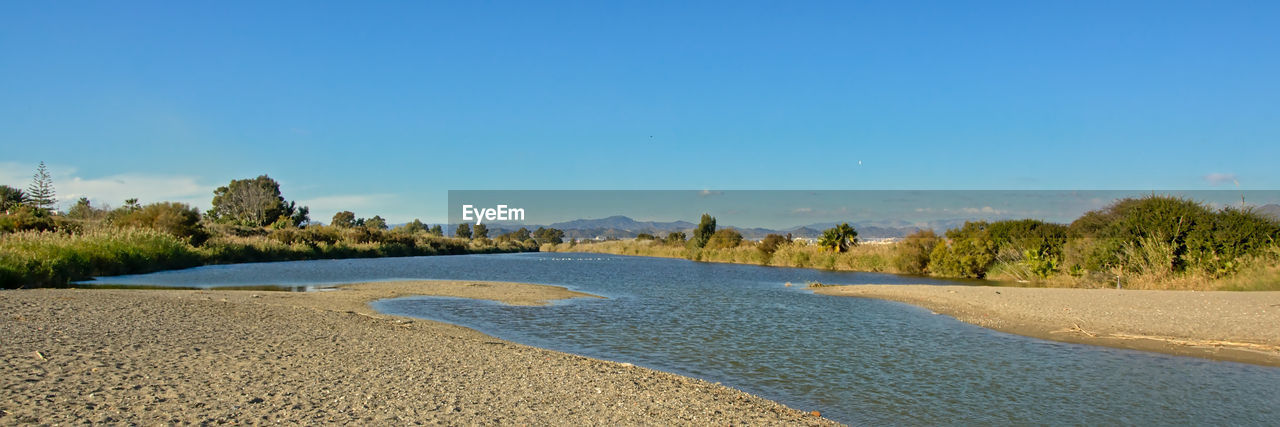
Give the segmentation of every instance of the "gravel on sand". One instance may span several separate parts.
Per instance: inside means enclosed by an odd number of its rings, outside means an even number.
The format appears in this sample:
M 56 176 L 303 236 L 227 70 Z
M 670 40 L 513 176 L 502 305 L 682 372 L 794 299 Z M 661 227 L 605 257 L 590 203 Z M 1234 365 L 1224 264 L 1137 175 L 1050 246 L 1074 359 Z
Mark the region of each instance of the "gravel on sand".
M 1010 333 L 1058 341 L 1108 346 L 1274 366 L 1280 366 L 1280 292 L 1179 291 L 910 285 L 849 285 L 814 288 L 819 294 L 885 299 L 915 305 L 977 325 Z
M 302 293 L 216 290 L 39 289 L 0 291 L 0 424 L 39 423 L 186 424 L 190 423 L 289 424 L 369 423 L 384 424 L 777 424 L 830 425 L 829 420 L 717 384 L 617 362 L 598 360 L 507 342 L 455 325 L 375 313 L 368 305 L 371 300 L 410 295 L 433 295 L 491 299 L 510 304 L 542 304 L 555 299 L 592 296 L 552 286 L 474 281 L 419 281 L 347 285 L 332 291 Z

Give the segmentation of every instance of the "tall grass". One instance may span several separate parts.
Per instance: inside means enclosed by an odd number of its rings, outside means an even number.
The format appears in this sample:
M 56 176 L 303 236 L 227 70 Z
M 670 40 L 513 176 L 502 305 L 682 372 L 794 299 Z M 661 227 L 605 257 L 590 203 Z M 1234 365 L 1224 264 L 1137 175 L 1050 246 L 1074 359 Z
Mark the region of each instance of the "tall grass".
M 613 241 L 550 245 L 544 246 L 541 250 L 551 252 L 580 252 L 690 259 L 695 261 L 838 270 L 899 273 L 893 262 L 897 252 L 895 245 L 861 245 L 852 247 L 849 251 L 842 253 L 833 252 L 814 245 L 797 242 L 781 244 L 771 253 L 762 250 L 756 245 L 749 243 L 730 248 L 694 248 L 665 244 L 660 241 L 643 240 L 623 241 Z
M 1123 289 L 1208 290 L 1280 290 L 1280 247 L 1274 247 L 1260 255 L 1246 258 L 1236 273 L 1225 277 L 1196 271 L 1177 273 L 1173 271 L 1173 247 L 1158 241 L 1152 240 L 1124 247 L 1122 257 L 1127 263 L 1111 272 L 1084 272 L 1077 274 L 1061 271 L 1045 276 L 1038 274 L 1023 252 L 1007 251 L 1001 253 L 988 275 L 991 284 L 1016 284 L 1020 286 L 1074 288 L 1114 288 L 1118 274 Z M 721 249 L 688 249 L 683 246 L 666 245 L 658 241 L 607 241 L 572 244 L 544 245 L 541 250 L 548 252 L 582 252 L 692 259 L 696 261 L 823 269 L 832 270 L 916 274 L 921 272 L 903 270 L 897 260 L 904 256 L 913 254 L 916 249 L 902 243 L 854 246 L 848 252 L 838 253 L 798 242 L 779 245 L 776 251 L 769 255 L 750 244 Z
M 76 233 L 36 231 L 0 234 L 0 288 L 47 286 L 65 286 L 72 281 L 89 279 L 95 276 L 143 273 L 211 264 L 320 259 L 359 258 L 529 251 L 537 248 L 519 242 L 463 239 L 429 235 L 425 233 L 410 234 L 406 233 L 335 230 L 320 227 L 305 234 L 277 233 L 240 235 L 232 234 L 217 235 L 198 246 L 191 245 L 188 240 L 150 228 L 120 228 L 103 225 Z M 330 240 L 325 233 L 335 233 Z
M 185 268 L 200 265 L 202 256 L 184 241 L 166 233 L 149 229 L 126 228 L 122 229 L 94 229 L 77 234 L 31 231 L 6 234 L 0 238 L 0 287 L 10 288 L 24 286 L 62 286 L 73 280 L 80 280 L 99 275 L 152 272 L 167 269 Z

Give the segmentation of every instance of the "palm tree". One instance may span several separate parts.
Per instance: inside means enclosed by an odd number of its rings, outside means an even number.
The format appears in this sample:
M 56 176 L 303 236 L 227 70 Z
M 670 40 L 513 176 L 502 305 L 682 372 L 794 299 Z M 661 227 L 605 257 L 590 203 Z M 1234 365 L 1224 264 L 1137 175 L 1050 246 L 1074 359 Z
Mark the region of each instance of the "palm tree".
M 846 222 L 832 228 L 825 230 L 818 243 L 821 247 L 838 252 L 845 252 L 851 247 L 857 245 L 857 231 Z
M 26 201 L 27 197 L 23 191 L 6 185 L 0 185 L 0 211 L 5 211 L 11 209 L 15 209 Z

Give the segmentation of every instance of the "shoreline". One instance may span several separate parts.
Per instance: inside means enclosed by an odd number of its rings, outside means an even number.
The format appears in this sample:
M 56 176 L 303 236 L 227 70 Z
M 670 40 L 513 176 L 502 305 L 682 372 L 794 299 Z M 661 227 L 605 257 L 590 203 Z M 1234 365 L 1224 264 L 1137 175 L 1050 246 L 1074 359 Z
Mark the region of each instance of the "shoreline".
M 560 423 L 611 424 L 783 424 L 832 425 L 836 423 L 730 387 L 623 363 L 595 359 L 507 342 L 458 325 L 378 313 L 368 303 L 381 299 L 418 295 L 487 299 L 514 305 L 541 305 L 558 299 L 599 297 L 555 286 L 483 281 L 416 281 L 349 284 L 332 291 L 301 293 L 239 290 L 33 289 L 0 291 L 0 372 L 0 388 L 7 395 L 0 402 L 0 424 L 25 423 L 58 424 L 72 422 L 157 424 L 209 422 L 262 423 L 401 423 L 418 421 L 452 424 L 537 424 Z
M 1280 367 L 1280 291 L 1231 292 L 1227 291 L 1186 291 L 991 287 L 921 285 L 843 285 L 814 288 L 816 294 L 881 299 L 919 306 L 964 322 L 1003 332 L 1054 341 L 1102 346 Z
M 738 265 L 785 269 L 797 269 L 812 270 L 822 272 L 851 273 L 861 273 L 887 275 L 905 277 L 922 280 L 932 280 L 941 282 L 960 283 L 969 283 L 973 286 L 1007 286 L 1016 282 L 1005 280 L 947 277 L 941 277 L 864 269 L 844 268 L 834 268 L 830 269 L 821 267 L 811 266 L 779 265 L 740 261 L 714 260 L 694 260 L 682 256 L 655 254 L 633 254 L 599 251 L 568 251 L 555 250 L 547 252 L 545 251 L 537 253 L 558 254 L 606 255 L 626 257 L 637 257 L 682 260 L 694 263 Z

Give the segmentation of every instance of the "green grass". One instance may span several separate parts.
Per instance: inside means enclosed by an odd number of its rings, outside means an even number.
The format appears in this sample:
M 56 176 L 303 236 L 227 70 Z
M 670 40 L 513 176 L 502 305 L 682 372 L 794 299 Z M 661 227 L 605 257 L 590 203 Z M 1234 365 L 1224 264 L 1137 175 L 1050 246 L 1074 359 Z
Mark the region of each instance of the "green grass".
M 97 229 L 78 234 L 31 231 L 7 234 L 0 238 L 0 287 L 10 288 L 26 286 L 65 286 L 69 281 L 85 279 L 93 276 L 151 272 L 160 270 L 185 268 L 200 265 L 203 258 L 195 249 L 182 240 L 165 233 L 148 229 Z
M 810 244 L 795 242 L 780 245 L 774 253 L 767 253 L 760 250 L 750 242 L 731 248 L 711 248 L 692 249 L 681 246 L 665 244 L 660 241 L 624 241 L 623 240 L 572 244 L 544 245 L 542 250 L 548 252 L 581 252 L 691 259 L 696 261 L 838 270 L 899 273 L 892 262 L 896 252 L 894 245 L 873 245 L 867 244 L 856 246 L 843 253 L 835 253 Z
M 338 238 L 331 242 L 300 239 L 283 239 L 266 235 L 240 236 L 219 234 L 197 246 L 190 245 L 188 241 L 163 232 L 147 228 L 121 228 L 101 226 L 77 233 L 28 231 L 0 234 L 0 288 L 67 286 L 70 282 L 100 276 L 146 273 L 164 270 L 187 268 L 201 265 L 294 260 L 386 257 L 529 251 L 537 248 L 513 242 L 459 239 L 424 234 L 406 234 L 387 232 L 374 233 L 364 242 Z
M 698 261 L 837 270 L 907 274 L 914 273 L 899 270 L 894 261 L 906 247 L 902 243 L 853 246 L 848 252 L 836 253 L 819 247 L 798 242 L 780 245 L 775 253 L 765 254 L 749 242 L 735 248 L 713 249 L 688 249 L 683 246 L 666 245 L 658 241 L 608 241 L 574 244 L 544 245 L 542 252 L 586 252 L 688 259 Z M 1280 247 L 1273 247 L 1263 254 L 1245 259 L 1238 271 L 1224 277 L 1195 271 L 1175 273 L 1160 267 L 1168 265 L 1167 248 L 1154 244 L 1128 249 L 1127 257 L 1142 263 L 1134 272 L 1127 272 L 1120 280 L 1124 289 L 1271 291 L 1280 291 Z M 1039 277 L 1018 257 L 1007 257 L 992 265 L 985 281 L 969 280 L 996 286 L 1087 288 L 1114 288 L 1116 275 L 1103 272 L 1074 276 L 1065 271 L 1059 271 L 1047 277 Z

